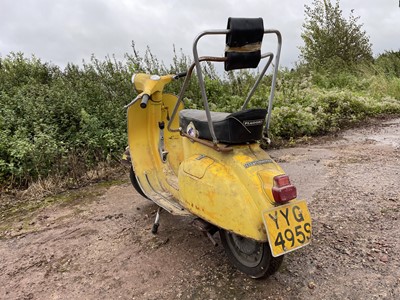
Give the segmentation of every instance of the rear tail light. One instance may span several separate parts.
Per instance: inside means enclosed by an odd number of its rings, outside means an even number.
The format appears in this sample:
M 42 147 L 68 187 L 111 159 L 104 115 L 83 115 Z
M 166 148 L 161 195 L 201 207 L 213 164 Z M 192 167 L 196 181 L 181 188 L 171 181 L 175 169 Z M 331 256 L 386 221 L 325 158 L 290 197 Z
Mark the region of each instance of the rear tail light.
M 297 192 L 296 187 L 291 184 L 288 176 L 286 175 L 280 175 L 274 177 L 274 185 L 272 188 L 272 192 L 275 202 L 282 204 L 287 202 L 297 197 Z

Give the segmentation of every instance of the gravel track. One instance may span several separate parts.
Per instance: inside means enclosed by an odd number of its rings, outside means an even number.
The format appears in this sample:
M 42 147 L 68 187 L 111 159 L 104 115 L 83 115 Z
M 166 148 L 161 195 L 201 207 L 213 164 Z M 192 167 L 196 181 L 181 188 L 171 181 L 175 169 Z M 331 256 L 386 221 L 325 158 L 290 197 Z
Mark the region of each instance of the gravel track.
M 166 214 L 161 215 L 161 225 L 157 236 L 151 235 L 151 226 L 157 206 L 138 195 L 128 183 L 108 187 L 92 186 L 69 192 L 69 202 L 51 205 L 13 219 L 0 221 L 0 299 L 382 299 L 398 299 L 400 290 L 400 119 L 392 119 L 341 133 L 337 138 L 321 141 L 312 145 L 270 151 L 271 156 L 282 165 L 296 185 L 301 198 L 307 198 L 313 221 L 313 244 L 287 255 L 279 272 L 267 279 L 253 281 L 230 266 L 221 245 L 216 247 L 190 224 L 190 219 L 176 217 Z

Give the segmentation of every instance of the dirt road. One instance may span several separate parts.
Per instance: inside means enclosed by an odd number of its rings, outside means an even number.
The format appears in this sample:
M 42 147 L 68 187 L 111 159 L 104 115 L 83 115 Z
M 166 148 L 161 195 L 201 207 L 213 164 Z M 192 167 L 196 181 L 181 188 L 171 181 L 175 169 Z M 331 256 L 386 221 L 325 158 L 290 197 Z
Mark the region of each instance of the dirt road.
M 230 266 L 221 246 L 214 247 L 203 235 L 190 225 L 190 219 L 163 214 L 158 236 L 153 236 L 150 231 L 156 206 L 138 195 L 128 182 L 110 186 L 96 185 L 62 195 L 53 204 L 12 219 L 0 220 L 0 299 L 396 299 L 400 293 L 400 118 L 386 121 L 376 121 L 375 125 L 343 132 L 338 138 L 312 145 L 271 151 L 271 155 L 282 165 L 297 186 L 300 196 L 307 198 L 313 219 L 313 241 L 311 245 L 287 255 L 279 272 L 266 280 L 252 280 Z

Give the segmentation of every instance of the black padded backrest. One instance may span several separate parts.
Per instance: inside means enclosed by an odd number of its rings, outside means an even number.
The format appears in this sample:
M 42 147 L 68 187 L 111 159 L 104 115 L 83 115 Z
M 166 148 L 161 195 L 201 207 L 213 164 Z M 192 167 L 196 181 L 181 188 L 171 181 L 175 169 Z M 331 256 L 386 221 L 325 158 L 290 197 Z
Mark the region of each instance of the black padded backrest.
M 261 56 L 261 45 L 264 33 L 263 18 L 229 18 L 228 21 L 227 28 L 232 31 L 226 35 L 226 45 L 225 56 L 227 59 L 225 62 L 225 70 L 227 71 L 236 69 L 251 68 L 256 68 L 260 62 Z

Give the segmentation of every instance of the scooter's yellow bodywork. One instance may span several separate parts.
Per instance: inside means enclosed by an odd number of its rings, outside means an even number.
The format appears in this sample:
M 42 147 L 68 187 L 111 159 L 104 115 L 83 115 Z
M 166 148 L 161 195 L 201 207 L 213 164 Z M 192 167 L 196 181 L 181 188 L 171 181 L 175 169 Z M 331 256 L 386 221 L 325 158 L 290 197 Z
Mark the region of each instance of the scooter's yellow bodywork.
M 126 162 L 131 163 L 130 176 L 133 187 L 143 196 L 159 205 L 151 232 L 157 234 L 161 212 L 165 210 L 173 214 L 193 216 L 192 224 L 199 229 L 216 245 L 213 235 L 217 232 L 230 262 L 240 270 L 255 279 L 275 273 L 281 264 L 284 255 L 310 243 L 312 233 L 311 218 L 305 200 L 297 200 L 297 190 L 285 173 L 260 146 L 257 141 L 268 135 L 282 43 L 280 31 L 273 29 L 264 29 L 262 18 L 228 18 L 227 30 L 211 30 L 200 33 L 193 42 L 193 62 L 185 72 L 172 75 L 159 76 L 140 73 L 132 76 L 132 82 L 139 95 L 128 105 L 128 134 L 129 152 L 125 152 Z M 258 67 L 261 59 L 265 59 L 265 64 L 248 93 L 239 111 L 229 113 L 211 112 L 201 62 L 224 62 L 224 69 L 228 71 Z M 225 35 L 226 41 L 224 57 L 198 56 L 198 41 L 206 35 Z M 250 107 L 250 100 L 274 60 L 274 66 L 266 109 Z M 195 69 L 204 110 L 183 109 L 184 96 Z M 178 97 L 163 93 L 164 85 L 185 76 Z M 261 50 L 263 35 L 276 36 L 277 48 L 275 52 L 265 52 Z
M 159 121 L 167 124 L 177 100 L 176 96 L 164 93 L 160 99 L 150 101 L 145 110 L 140 108 L 139 101 L 128 108 L 128 139 L 132 163 L 138 181 L 144 193 L 155 202 L 172 213 L 179 214 L 193 214 L 221 228 L 252 239 L 263 242 L 267 241 L 267 235 L 262 216 L 262 212 L 275 206 L 272 194 L 273 178 L 278 175 L 285 174 L 282 170 L 257 143 L 234 146 L 232 151 L 226 152 L 220 152 L 211 147 L 191 141 L 189 138 L 181 136 L 179 132 L 171 132 L 164 128 L 164 135 L 165 150 L 169 151 L 166 162 L 162 161 L 159 149 L 160 131 Z M 171 127 L 179 128 L 179 122 L 176 117 Z

